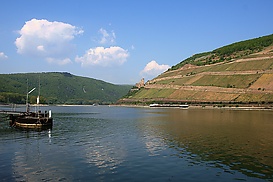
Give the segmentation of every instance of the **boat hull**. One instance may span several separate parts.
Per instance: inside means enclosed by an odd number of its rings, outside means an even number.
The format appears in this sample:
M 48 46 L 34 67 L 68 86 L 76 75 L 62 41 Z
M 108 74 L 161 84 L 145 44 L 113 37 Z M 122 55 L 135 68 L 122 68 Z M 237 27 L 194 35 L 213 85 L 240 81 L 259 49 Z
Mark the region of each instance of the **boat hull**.
M 52 128 L 52 119 L 50 119 L 46 122 L 42 122 L 37 120 L 36 122 L 32 123 L 28 122 L 24 122 L 20 121 L 21 122 L 15 121 L 13 126 L 18 128 L 33 129 L 47 129 Z
M 19 115 L 11 115 L 10 118 L 10 125 L 17 128 L 28 129 L 51 129 L 53 125 L 53 119 L 44 114 L 28 113 L 29 114 Z

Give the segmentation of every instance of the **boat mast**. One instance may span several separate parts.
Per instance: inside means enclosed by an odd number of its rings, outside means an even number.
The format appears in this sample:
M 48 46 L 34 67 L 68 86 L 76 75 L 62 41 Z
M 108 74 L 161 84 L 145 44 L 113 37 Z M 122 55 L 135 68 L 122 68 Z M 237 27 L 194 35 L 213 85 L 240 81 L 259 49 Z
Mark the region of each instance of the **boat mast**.
M 29 112 L 28 97 L 28 78 L 27 81 L 27 91 L 26 104 L 26 112 Z
M 26 104 L 26 112 L 29 112 L 29 107 L 28 98 L 29 96 L 28 95 L 33 92 L 36 88 L 34 88 L 28 92 L 28 78 L 27 80 L 27 91 Z
M 40 107 L 39 109 L 39 104 L 40 90 L 40 75 L 39 77 L 39 86 L 38 90 L 37 103 L 37 108 L 39 112 Z

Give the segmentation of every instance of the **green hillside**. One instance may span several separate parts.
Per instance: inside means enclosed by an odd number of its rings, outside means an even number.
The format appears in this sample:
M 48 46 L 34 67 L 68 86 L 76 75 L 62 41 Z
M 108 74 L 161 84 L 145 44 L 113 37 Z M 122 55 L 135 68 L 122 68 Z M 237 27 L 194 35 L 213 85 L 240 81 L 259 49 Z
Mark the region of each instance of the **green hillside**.
M 265 48 L 273 44 L 273 34 L 271 35 L 265 36 L 253 39 L 243 41 L 234 43 L 214 50 L 210 52 L 208 52 L 196 54 L 184 60 L 171 68 L 169 69 L 171 70 L 175 70 L 180 68 L 187 64 L 198 65 L 196 66 L 208 65 L 226 61 L 234 61 L 234 59 L 239 59 L 237 58 L 245 57 L 252 54 L 257 53 L 261 51 Z
M 82 104 L 105 103 L 111 103 L 115 102 L 124 95 L 130 90 L 131 86 L 127 85 L 116 85 L 104 82 L 104 81 L 84 77 L 76 76 L 66 72 L 62 73 L 56 72 L 50 73 L 35 73 L 13 74 L 0 74 L 0 103 L 25 103 L 27 88 L 27 81 L 28 83 L 28 90 L 30 90 L 36 86 L 36 90 L 30 94 L 30 99 L 31 103 L 35 103 L 38 93 L 39 89 L 39 79 L 40 81 L 40 88 L 41 102 L 45 104 Z
M 120 103 L 134 103 L 138 104 L 161 103 L 177 103 L 208 104 L 222 103 L 229 104 L 269 104 L 273 103 L 273 35 L 253 39 L 239 42 L 219 48 L 209 52 L 197 54 L 179 63 L 152 80 L 147 82 L 144 87 L 136 91 L 132 92 L 118 102 Z

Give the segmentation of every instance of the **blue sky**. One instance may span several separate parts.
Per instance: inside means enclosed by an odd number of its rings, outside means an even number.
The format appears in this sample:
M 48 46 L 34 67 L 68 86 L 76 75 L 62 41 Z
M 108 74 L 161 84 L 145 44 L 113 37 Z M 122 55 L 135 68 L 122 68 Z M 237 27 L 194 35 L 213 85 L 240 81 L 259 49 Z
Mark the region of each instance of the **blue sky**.
M 0 12 L 0 73 L 50 72 L 56 71 L 69 72 L 73 74 L 97 79 L 116 84 L 134 84 L 144 77 L 146 81 L 153 78 L 167 69 L 194 54 L 212 50 L 225 45 L 239 41 L 268 35 L 273 33 L 273 0 L 267 0 L 154 0 L 102 0 L 98 1 L 88 0 L 49 0 L 45 1 L 29 0 L 24 1 L 18 0 L 1 1 Z

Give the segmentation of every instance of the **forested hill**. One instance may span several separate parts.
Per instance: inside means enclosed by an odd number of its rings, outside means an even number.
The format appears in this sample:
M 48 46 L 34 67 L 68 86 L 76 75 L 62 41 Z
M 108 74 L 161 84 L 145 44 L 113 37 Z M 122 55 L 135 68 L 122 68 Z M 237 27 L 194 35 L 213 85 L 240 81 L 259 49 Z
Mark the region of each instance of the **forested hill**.
M 36 103 L 36 98 L 39 92 L 39 81 L 40 83 L 40 102 L 46 104 L 91 104 L 95 103 L 102 104 L 112 103 L 116 101 L 121 97 L 125 95 L 129 91 L 132 86 L 128 85 L 116 85 L 108 83 L 103 81 L 85 77 L 76 76 L 66 72 L 52 72 L 48 73 L 31 73 L 9 74 L 0 74 L 0 103 L 25 103 L 27 88 L 28 84 L 28 91 L 35 87 L 36 89 L 30 95 L 30 99 L 31 103 Z
M 260 104 L 273 104 L 273 34 L 270 35 L 231 44 L 208 52 L 196 54 L 184 60 L 150 81 L 148 81 L 142 89 L 135 90 L 119 101 L 119 103 L 138 103 L 142 104 L 157 103 L 193 103 L 211 104 L 215 103 L 236 104 L 247 104 L 251 103 Z

